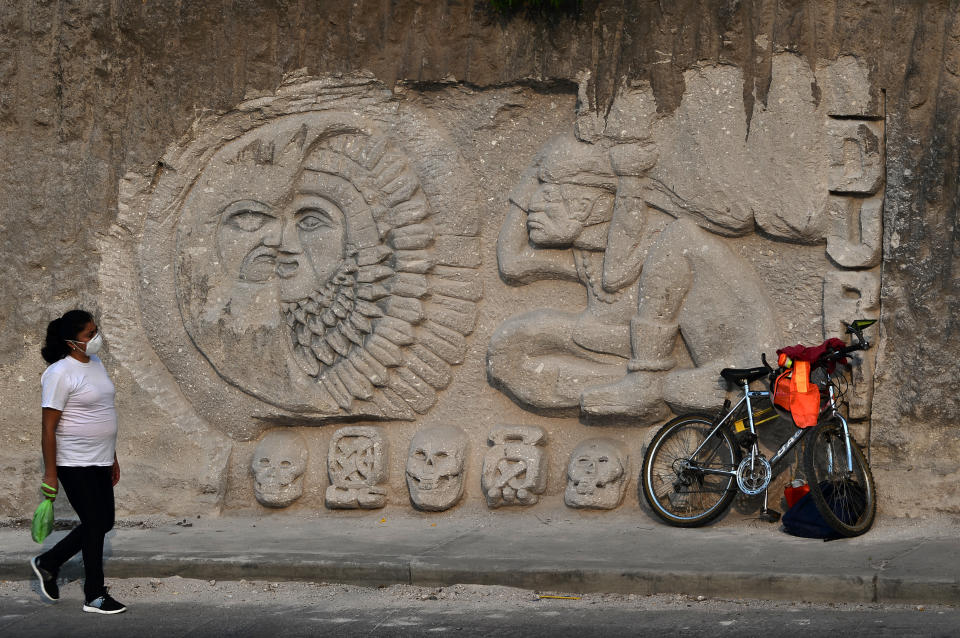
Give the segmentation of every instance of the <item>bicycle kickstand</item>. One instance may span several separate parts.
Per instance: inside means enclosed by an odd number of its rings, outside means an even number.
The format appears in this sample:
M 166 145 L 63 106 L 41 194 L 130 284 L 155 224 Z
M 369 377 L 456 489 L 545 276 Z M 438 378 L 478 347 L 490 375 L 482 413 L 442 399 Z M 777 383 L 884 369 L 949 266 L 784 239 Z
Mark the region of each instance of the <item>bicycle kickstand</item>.
M 763 509 L 759 518 L 764 521 L 774 523 L 778 521 L 781 517 L 780 512 L 768 508 L 768 489 L 764 489 L 764 494 Z

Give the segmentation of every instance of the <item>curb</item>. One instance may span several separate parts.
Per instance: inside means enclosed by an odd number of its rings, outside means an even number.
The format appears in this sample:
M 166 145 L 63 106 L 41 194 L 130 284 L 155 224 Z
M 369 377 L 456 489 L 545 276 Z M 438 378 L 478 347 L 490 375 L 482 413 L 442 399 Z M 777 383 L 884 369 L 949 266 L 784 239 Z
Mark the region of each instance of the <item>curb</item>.
M 644 569 L 615 569 L 604 566 L 561 568 L 546 565 L 521 567 L 516 561 L 462 561 L 457 567 L 410 556 L 357 560 L 353 558 L 319 559 L 315 556 L 288 554 L 278 561 L 276 556 L 251 554 L 240 557 L 233 555 L 126 554 L 108 558 L 107 569 L 109 578 L 159 578 L 175 576 L 208 580 L 270 580 L 328 582 L 369 586 L 399 584 L 423 586 L 448 586 L 456 584 L 500 585 L 532 590 L 588 593 L 676 594 L 731 599 L 745 598 L 813 602 L 876 603 L 916 603 L 960 606 L 960 582 L 941 578 L 905 578 L 885 575 L 880 571 L 835 575 L 809 573 L 767 574 L 744 571 L 711 571 Z M 13 554 L 0 557 L 0 580 L 28 580 L 33 578 L 28 563 L 30 555 Z

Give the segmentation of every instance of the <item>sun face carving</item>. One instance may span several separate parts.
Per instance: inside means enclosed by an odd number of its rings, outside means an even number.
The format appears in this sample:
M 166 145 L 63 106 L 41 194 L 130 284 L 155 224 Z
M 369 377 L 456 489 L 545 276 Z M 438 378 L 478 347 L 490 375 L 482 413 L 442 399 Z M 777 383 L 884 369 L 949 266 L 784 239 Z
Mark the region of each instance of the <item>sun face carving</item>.
M 175 294 L 186 335 L 221 379 L 250 396 L 279 408 L 280 412 L 317 420 L 355 415 L 407 419 L 428 411 L 451 378 L 451 367 L 462 360 L 480 296 L 475 267 L 479 263 L 478 228 L 452 205 L 454 189 L 456 156 L 432 147 L 428 162 L 409 154 L 438 142 L 422 130 L 382 127 L 383 121 L 336 109 L 291 113 L 263 121 L 205 151 L 196 153 L 197 176 L 167 208 L 174 212 Z

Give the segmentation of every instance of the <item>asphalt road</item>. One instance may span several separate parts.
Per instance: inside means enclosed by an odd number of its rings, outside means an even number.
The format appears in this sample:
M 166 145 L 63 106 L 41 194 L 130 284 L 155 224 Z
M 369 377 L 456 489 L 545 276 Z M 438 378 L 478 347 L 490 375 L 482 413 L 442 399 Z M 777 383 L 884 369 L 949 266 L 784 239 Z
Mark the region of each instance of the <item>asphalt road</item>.
M 32 584 L 0 582 L 0 635 L 5 637 L 66 635 L 85 636 L 187 637 L 192 636 L 385 636 L 494 636 L 498 638 L 562 636 L 803 636 L 956 636 L 960 631 L 960 608 L 875 605 L 835 605 L 706 599 L 684 597 L 589 594 L 572 599 L 544 598 L 534 592 L 503 587 L 462 586 L 440 589 L 401 586 L 370 588 L 324 584 L 241 582 L 218 583 L 174 578 L 161 580 L 133 579 L 114 582 L 114 595 L 129 605 L 129 612 L 111 617 L 81 612 L 78 582 L 66 585 L 60 603 L 43 603 Z

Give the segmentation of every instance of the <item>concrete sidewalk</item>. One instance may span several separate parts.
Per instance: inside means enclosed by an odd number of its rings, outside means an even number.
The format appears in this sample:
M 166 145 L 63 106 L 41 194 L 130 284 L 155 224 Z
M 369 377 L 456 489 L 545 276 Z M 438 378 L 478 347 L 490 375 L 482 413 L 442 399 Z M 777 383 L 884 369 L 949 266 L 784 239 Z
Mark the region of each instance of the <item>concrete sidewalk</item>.
M 960 605 L 960 541 L 953 526 L 926 527 L 903 521 L 880 524 L 863 537 L 827 542 L 787 536 L 775 525 L 746 522 L 688 530 L 671 528 L 641 516 L 546 511 L 521 516 L 501 511 L 441 519 L 381 511 L 319 514 L 310 518 L 238 517 L 156 522 L 133 526 L 120 525 L 108 537 L 106 572 L 108 578 L 181 576 L 186 578 L 288 580 L 366 584 L 448 585 L 458 583 L 493 584 L 556 592 L 678 593 L 728 598 L 753 598 L 827 602 L 876 602 Z M 26 527 L 0 527 L 0 579 L 32 579 L 27 560 L 39 552 Z M 68 578 L 80 575 L 76 559 L 61 572 Z M 59 531 L 44 543 L 46 549 L 67 532 Z

